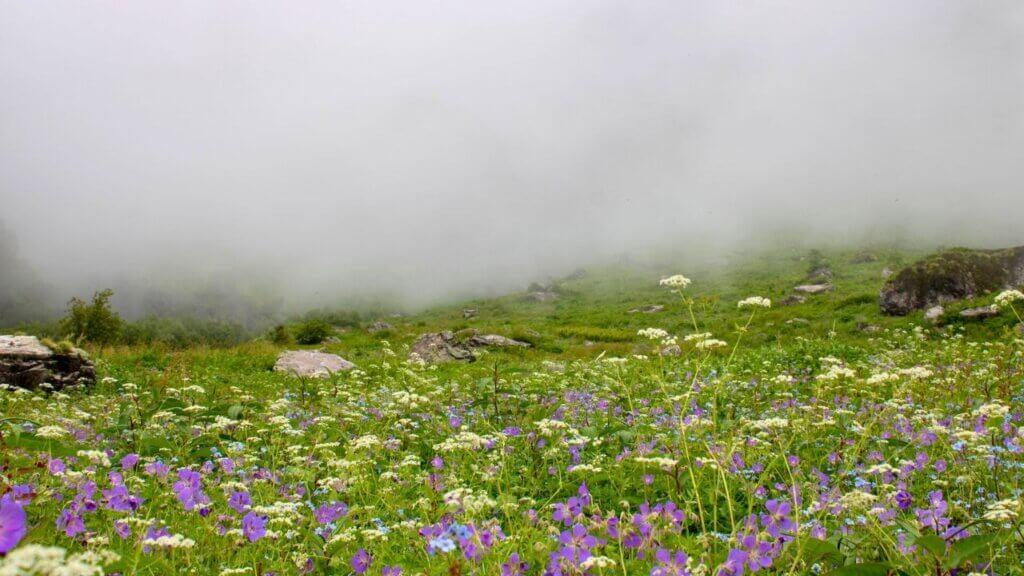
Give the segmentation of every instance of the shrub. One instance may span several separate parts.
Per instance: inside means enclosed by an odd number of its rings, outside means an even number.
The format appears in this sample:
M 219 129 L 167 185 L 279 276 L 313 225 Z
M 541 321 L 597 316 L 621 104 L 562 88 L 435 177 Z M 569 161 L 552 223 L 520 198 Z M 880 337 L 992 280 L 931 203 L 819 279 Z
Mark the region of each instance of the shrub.
M 95 292 L 90 303 L 76 297 L 71 299 L 68 304 L 67 314 L 60 323 L 62 333 L 76 342 L 88 342 L 100 344 L 109 344 L 116 341 L 121 332 L 123 324 L 119 314 L 111 309 L 110 299 L 114 293 L 111 289 Z
M 297 343 L 304 345 L 310 345 L 319 344 L 331 333 L 332 329 L 330 325 L 321 320 L 309 320 L 299 325 L 295 334 L 295 339 Z
M 284 345 L 291 343 L 292 339 L 287 329 L 284 325 L 276 325 L 270 332 L 269 337 L 268 335 L 269 340 L 275 344 Z

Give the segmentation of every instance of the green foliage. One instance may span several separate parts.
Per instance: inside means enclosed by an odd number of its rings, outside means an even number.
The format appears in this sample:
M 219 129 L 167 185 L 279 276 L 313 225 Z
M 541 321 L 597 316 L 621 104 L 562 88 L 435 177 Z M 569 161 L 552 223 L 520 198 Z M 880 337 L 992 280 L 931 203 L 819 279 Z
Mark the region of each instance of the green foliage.
M 241 325 L 223 321 L 192 318 L 175 318 L 150 316 L 125 325 L 120 339 L 122 343 L 132 345 L 145 345 L 160 344 L 178 348 L 200 345 L 222 347 L 239 344 L 250 335 Z
M 295 339 L 297 343 L 304 345 L 313 345 L 322 343 L 327 336 L 331 334 L 332 330 L 331 325 L 322 320 L 308 320 L 297 327 L 295 334 Z
M 114 291 L 108 289 L 95 292 L 90 303 L 76 297 L 71 299 L 68 304 L 67 313 L 60 323 L 63 334 L 77 342 L 88 342 L 98 344 L 112 344 L 118 339 L 123 327 L 123 323 L 117 312 L 112 309 L 110 301 Z
M 292 338 L 287 329 L 284 325 L 276 325 L 269 333 L 268 339 L 275 344 L 282 345 L 286 345 L 292 342 Z

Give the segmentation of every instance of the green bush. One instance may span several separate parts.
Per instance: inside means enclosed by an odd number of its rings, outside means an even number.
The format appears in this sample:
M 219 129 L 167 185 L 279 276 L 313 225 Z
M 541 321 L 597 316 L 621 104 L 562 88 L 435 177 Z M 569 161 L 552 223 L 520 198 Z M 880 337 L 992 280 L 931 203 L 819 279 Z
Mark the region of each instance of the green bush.
M 88 342 L 100 344 L 111 344 L 117 340 L 123 327 L 123 323 L 118 313 L 111 309 L 110 299 L 114 293 L 111 289 L 95 292 L 90 303 L 76 297 L 71 299 L 68 304 L 67 314 L 60 322 L 62 334 L 76 342 Z
M 327 323 L 321 320 L 309 320 L 299 325 L 295 334 L 295 339 L 297 343 L 304 345 L 312 345 L 319 344 L 332 332 L 332 327 Z
M 268 339 L 275 344 L 284 345 L 291 343 L 292 339 L 287 329 L 284 325 L 277 325 L 269 333 Z

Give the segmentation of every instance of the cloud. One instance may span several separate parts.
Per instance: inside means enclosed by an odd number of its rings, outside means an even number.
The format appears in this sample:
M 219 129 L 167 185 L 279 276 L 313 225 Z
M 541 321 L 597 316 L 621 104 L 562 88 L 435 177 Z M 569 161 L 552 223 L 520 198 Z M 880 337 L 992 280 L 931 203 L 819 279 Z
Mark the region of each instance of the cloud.
M 114 285 L 170 294 L 236 287 L 282 293 L 294 307 L 341 303 L 380 293 L 414 304 L 460 295 L 501 291 L 584 263 L 667 246 L 731 246 L 798 229 L 815 238 L 877 238 L 880 232 L 943 243 L 1021 243 L 1019 169 L 1024 163 L 1024 6 L 1011 0 L 978 3 L 924 0 L 904 2 L 483 2 L 207 3 L 0 3 L 0 206 L 25 258 L 64 295 Z

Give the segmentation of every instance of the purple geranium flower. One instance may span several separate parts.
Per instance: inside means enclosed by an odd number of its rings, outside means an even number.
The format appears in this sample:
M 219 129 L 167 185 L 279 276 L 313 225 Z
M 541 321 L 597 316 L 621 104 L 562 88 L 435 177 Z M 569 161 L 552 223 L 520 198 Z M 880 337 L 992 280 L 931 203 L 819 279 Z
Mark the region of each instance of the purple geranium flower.
M 258 514 L 250 510 L 245 516 L 242 521 L 243 530 L 243 534 L 250 542 L 254 542 L 264 537 L 266 532 L 267 517 Z
M 0 555 L 6 554 L 17 545 L 27 532 L 27 523 L 26 514 L 21 504 L 8 496 L 4 496 L 0 501 Z
M 371 557 L 364 548 L 360 548 L 352 558 L 350 563 L 356 574 L 364 574 L 368 569 L 372 561 Z

